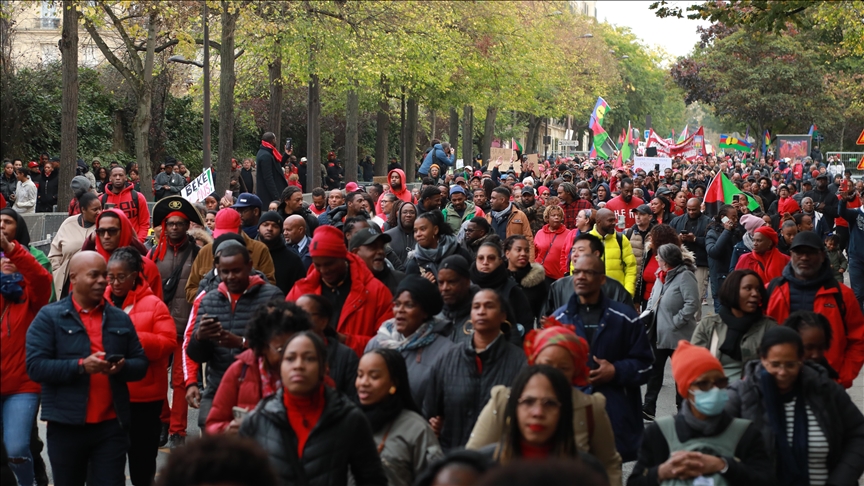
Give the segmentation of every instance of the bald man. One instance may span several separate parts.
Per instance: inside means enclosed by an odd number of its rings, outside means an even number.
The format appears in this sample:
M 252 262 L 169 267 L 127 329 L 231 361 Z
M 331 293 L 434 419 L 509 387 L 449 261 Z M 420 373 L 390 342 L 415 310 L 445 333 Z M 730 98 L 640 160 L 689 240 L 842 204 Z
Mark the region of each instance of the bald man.
M 307 226 L 306 221 L 302 216 L 294 214 L 284 220 L 283 225 L 283 234 L 288 248 L 296 253 L 301 259 L 307 273 L 312 261 L 309 252 L 309 245 L 311 238 L 306 234 Z
M 621 233 L 615 231 L 618 219 L 612 210 L 604 208 L 596 211 L 596 225 L 589 233 L 600 238 L 604 245 L 604 259 L 606 266 L 606 273 L 608 277 L 619 281 L 632 296 L 635 291 L 637 276 L 637 263 L 629 239 Z
M 42 385 L 42 420 L 47 421 L 47 440 L 49 457 L 55 478 L 63 478 L 63 484 L 124 484 L 128 437 L 126 427 L 131 423 L 129 395 L 127 382 L 142 380 L 147 372 L 148 363 L 134 326 L 124 311 L 107 303 L 103 296 L 106 288 L 106 263 L 100 253 L 82 250 L 71 259 L 69 266 L 70 295 L 41 309 L 28 329 L 26 343 L 26 366 L 29 377 Z
M 683 245 L 694 254 L 697 269 L 696 274 L 700 297 L 706 297 L 709 275 L 709 264 L 706 246 L 707 229 L 711 221 L 710 217 L 702 213 L 701 207 L 702 201 L 697 198 L 690 198 L 686 204 L 686 213 L 673 219 L 670 224 L 679 234 Z M 696 315 L 697 320 L 701 319 L 701 304 Z
M 327 225 L 331 224 L 330 217 L 330 212 L 334 209 L 344 205 L 345 203 L 345 193 L 340 189 L 334 189 L 329 191 L 327 201 L 327 209 L 320 215 L 318 217 L 319 226 Z
M 573 263 L 573 285 L 575 292 L 566 304 L 551 313 L 560 323 L 574 325 L 577 333 L 589 343 L 591 369 L 588 379 L 595 392 L 603 393 L 607 400 L 606 407 L 614 432 L 616 447 L 624 462 L 635 460 L 641 442 L 643 426 L 642 416 L 641 385 L 647 383 L 654 360 L 654 356 L 642 323 L 634 308 L 607 298 L 602 290 L 606 277 L 606 264 L 595 254 L 579 256 Z

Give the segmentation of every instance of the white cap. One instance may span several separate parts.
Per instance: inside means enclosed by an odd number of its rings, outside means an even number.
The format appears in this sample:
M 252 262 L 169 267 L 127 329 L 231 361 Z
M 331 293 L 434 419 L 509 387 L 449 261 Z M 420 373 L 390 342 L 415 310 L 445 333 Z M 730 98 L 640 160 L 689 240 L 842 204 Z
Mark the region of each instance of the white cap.
M 307 158 L 305 157 L 301 157 L 300 162 L 306 162 L 307 160 Z

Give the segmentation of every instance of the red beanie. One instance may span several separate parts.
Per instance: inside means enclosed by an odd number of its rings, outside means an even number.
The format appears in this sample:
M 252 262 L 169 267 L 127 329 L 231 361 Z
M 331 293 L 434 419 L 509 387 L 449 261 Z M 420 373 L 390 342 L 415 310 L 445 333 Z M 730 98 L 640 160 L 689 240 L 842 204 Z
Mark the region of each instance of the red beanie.
M 723 367 L 717 358 L 713 356 L 707 348 L 696 346 L 685 340 L 680 340 L 677 348 L 672 355 L 671 360 L 672 374 L 676 384 L 679 395 L 686 400 L 688 396 L 688 391 L 691 384 L 701 376 L 707 372 L 713 370 L 717 370 L 723 373 Z
M 778 210 L 781 215 L 785 213 L 794 214 L 798 212 L 800 208 L 799 204 L 791 197 L 785 197 L 787 198 L 782 198 L 778 204 Z
M 316 229 L 310 245 L 309 253 L 311 257 L 323 257 L 346 258 L 347 254 L 347 248 L 345 242 L 343 232 L 332 226 L 323 226 Z
M 761 233 L 772 241 L 775 248 L 779 242 L 779 238 L 777 232 L 773 229 L 768 226 L 764 226 L 756 229 L 753 233 Z

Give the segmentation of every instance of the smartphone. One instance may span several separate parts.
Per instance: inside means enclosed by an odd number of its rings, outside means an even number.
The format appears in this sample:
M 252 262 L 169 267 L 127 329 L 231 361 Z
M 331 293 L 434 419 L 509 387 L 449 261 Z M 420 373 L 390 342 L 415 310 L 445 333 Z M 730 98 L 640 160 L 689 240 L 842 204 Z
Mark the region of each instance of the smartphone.
M 680 233 L 683 235 L 687 235 L 691 233 L 690 232 L 686 230 L 682 230 Z
M 233 192 L 230 190 L 226 190 L 224 196 L 227 198 L 233 199 Z
M 125 357 L 121 354 L 113 354 L 105 356 L 105 360 L 111 363 L 116 363 L 123 359 Z
M 728 223 L 731 220 L 726 216 L 724 216 L 721 220 L 721 221 L 724 225 Z
M 249 411 L 241 407 L 235 406 L 232 409 L 233 418 L 239 421 L 242 421 L 248 413 Z
M 287 152 L 292 150 L 292 138 L 287 138 L 285 144 L 285 151 Z

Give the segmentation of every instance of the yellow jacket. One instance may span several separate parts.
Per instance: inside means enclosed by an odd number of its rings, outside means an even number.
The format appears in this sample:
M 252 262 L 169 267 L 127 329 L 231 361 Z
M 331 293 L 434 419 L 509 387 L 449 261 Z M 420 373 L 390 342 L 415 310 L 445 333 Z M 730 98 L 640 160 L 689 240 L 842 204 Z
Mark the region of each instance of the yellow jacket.
M 638 265 L 628 238 L 620 233 L 620 244 L 616 233 L 607 234 L 606 237 L 601 237 L 595 226 L 589 233 L 601 239 L 604 244 L 604 259 L 606 266 L 606 276 L 614 279 L 621 283 L 632 296 L 635 291 Z

